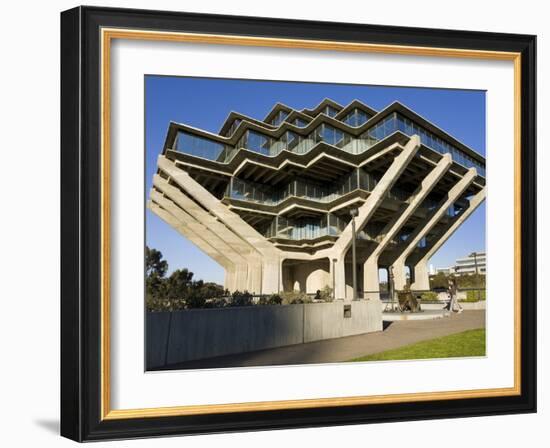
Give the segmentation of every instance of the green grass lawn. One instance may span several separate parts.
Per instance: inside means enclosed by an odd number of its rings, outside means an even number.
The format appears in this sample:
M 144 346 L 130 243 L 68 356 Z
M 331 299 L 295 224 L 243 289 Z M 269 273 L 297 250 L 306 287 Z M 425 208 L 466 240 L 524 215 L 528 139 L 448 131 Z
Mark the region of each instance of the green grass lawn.
M 390 360 L 425 359 L 456 357 L 484 356 L 486 352 L 485 343 L 486 334 L 485 329 L 476 329 L 443 337 L 421 342 L 391 350 L 361 357 L 350 360 L 350 362 L 354 362 Z

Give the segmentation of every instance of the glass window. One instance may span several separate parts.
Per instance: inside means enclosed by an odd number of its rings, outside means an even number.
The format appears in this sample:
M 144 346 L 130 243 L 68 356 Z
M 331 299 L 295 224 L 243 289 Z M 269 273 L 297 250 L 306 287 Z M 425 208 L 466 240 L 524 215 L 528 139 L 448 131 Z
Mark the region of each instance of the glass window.
M 317 128 L 315 132 L 315 141 L 317 142 L 322 141 L 332 145 L 335 145 L 341 141 L 343 137 L 343 132 L 331 126 L 323 124 Z
M 272 142 L 272 139 L 264 135 L 254 131 L 248 130 L 239 141 L 239 146 L 265 155 L 271 155 L 270 150 Z
M 307 126 L 308 122 L 301 118 L 297 117 L 292 122 L 292 124 L 299 127 L 303 127 Z
M 439 137 L 398 114 L 394 113 L 391 117 L 387 118 L 381 123 L 377 124 L 373 129 L 369 129 L 364 136 L 371 138 L 381 139 L 387 136 L 397 129 L 410 136 L 416 134 L 420 137 L 422 144 L 442 154 L 450 153 L 454 161 L 467 168 L 476 167 L 478 174 L 485 176 L 485 169 L 482 164 L 452 145 L 444 141 Z M 383 125 L 383 131 L 379 130 L 381 125 Z M 395 115 L 396 122 L 392 120 Z
M 336 109 L 330 106 L 326 106 L 323 111 L 322 113 L 323 113 L 331 117 L 334 117 L 338 112 Z
M 217 160 L 225 149 L 225 145 L 197 135 L 181 131 L 178 132 L 174 149 L 177 151 L 211 160 Z
M 277 112 L 275 116 L 271 121 L 271 124 L 275 126 L 279 126 L 286 118 L 288 116 L 288 112 L 284 111 L 280 110 L 282 111 Z
M 290 151 L 291 151 L 300 143 L 301 139 L 299 135 L 289 131 L 287 131 L 283 136 L 284 139 L 286 143 L 286 149 Z
M 356 127 L 360 126 L 366 122 L 370 117 L 370 116 L 363 111 L 359 109 L 355 108 L 344 117 L 343 121 L 350 126 Z
M 225 135 L 227 136 L 231 136 L 240 124 L 243 121 L 240 119 L 235 119 L 227 131 Z

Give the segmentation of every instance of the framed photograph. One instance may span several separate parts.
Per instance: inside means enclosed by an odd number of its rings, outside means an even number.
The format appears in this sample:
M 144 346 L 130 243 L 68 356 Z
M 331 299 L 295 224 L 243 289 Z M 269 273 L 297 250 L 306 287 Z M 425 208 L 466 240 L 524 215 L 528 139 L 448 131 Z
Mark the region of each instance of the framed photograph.
M 535 36 L 88 7 L 79 7 L 61 13 L 61 221 L 62 227 L 61 434 L 80 441 L 536 412 L 536 121 Z

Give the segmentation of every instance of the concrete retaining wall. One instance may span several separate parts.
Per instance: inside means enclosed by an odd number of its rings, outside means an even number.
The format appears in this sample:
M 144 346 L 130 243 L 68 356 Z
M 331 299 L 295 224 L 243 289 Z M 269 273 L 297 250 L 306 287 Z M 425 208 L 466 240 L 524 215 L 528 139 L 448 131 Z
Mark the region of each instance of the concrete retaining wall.
M 484 300 L 485 301 L 471 302 L 459 302 L 460 306 L 465 310 L 485 310 L 486 308 L 486 301 Z
M 184 311 L 147 313 L 146 328 L 146 350 L 147 368 L 152 369 L 186 361 L 265 349 L 378 331 L 382 331 L 382 319 L 379 301 L 359 301 L 345 304 L 339 301 L 334 303 L 321 303 L 300 305 L 237 307 L 233 308 L 188 310 Z M 351 317 L 344 317 L 344 305 L 351 305 Z

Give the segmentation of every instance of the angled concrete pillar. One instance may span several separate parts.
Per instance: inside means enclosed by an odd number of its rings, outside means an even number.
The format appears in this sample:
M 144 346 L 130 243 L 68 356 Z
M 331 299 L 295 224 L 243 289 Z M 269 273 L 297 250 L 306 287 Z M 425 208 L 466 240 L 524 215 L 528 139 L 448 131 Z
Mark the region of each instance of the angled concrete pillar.
M 215 233 L 243 257 L 247 257 L 251 252 L 256 252 L 255 248 L 232 231 L 215 217 L 202 208 L 198 204 L 176 187 L 172 186 L 169 182 L 158 175 L 154 175 L 153 180 L 153 185 L 166 196 L 188 213 Z
M 239 215 L 231 211 L 208 191 L 197 182 L 186 172 L 178 168 L 174 162 L 161 155 L 158 159 L 158 167 L 163 171 L 190 196 L 216 216 L 223 223 L 264 256 L 273 257 L 280 257 L 281 251 L 277 248 L 254 228 L 243 220 Z
M 394 286 L 395 290 L 399 291 L 404 289 L 406 284 L 406 267 L 404 262 L 400 261 L 401 262 L 394 262 L 392 266 L 393 268 L 394 282 Z
M 474 180 L 477 174 L 476 169 L 472 167 L 449 191 L 446 198 L 439 203 L 435 212 L 431 214 L 422 222 L 417 226 L 409 236 L 401 252 L 396 256 L 392 262 L 395 271 L 400 269 L 405 265 L 407 258 L 418 245 L 421 240 L 427 235 L 445 214 L 447 210 L 464 192 Z M 395 289 L 404 289 L 405 283 L 401 277 L 399 283 L 395 282 Z
M 252 246 L 242 239 L 217 219 L 206 211 L 195 202 L 159 175 L 155 175 L 153 179 L 153 184 L 155 188 L 184 210 L 209 230 L 208 235 L 215 234 L 214 241 L 222 241 L 220 248 L 227 250 L 226 254 L 231 256 L 235 263 L 246 265 L 246 269 L 242 266 L 238 268 L 234 274 L 235 278 L 235 287 L 229 291 L 239 290 L 242 291 L 246 290 L 259 294 L 261 293 L 261 259 L 259 253 Z
M 208 191 L 197 182 L 186 172 L 178 168 L 176 164 L 163 156 L 158 157 L 158 167 L 164 172 L 181 188 L 186 192 L 183 196 L 188 195 L 208 210 L 226 227 L 233 233 L 239 236 L 252 250 L 246 255 L 248 263 L 247 268 L 247 280 L 244 287 L 238 289 L 259 293 L 267 293 L 279 291 L 280 271 L 279 261 L 283 253 L 255 229 L 247 223 L 237 214 L 231 211 Z M 156 179 L 157 184 L 163 185 L 163 179 Z M 201 208 L 194 204 L 195 209 Z M 256 251 L 260 258 L 255 255 Z
M 275 294 L 281 290 L 282 274 L 282 261 L 278 258 L 264 259 L 262 267 L 262 294 Z
M 147 207 L 169 225 L 194 244 L 215 261 L 219 263 L 224 269 L 234 269 L 235 267 L 234 263 L 216 248 L 197 234 L 186 225 L 181 222 L 173 215 L 154 202 L 150 200 L 147 203 Z
M 158 204 L 164 209 L 176 217 L 179 221 L 187 226 L 211 244 L 236 262 L 240 261 L 246 264 L 246 258 L 243 257 L 222 239 L 217 233 L 213 232 L 206 226 L 195 219 L 195 216 L 190 215 L 179 207 L 172 201 L 164 196 L 158 191 L 152 189 L 149 196 L 154 202 Z
M 405 146 L 399 155 L 396 156 L 388 169 L 384 174 L 366 200 L 358 209 L 358 216 L 355 218 L 357 231 L 359 231 L 365 226 L 384 199 L 385 196 L 417 152 L 420 146 L 420 138 L 414 135 Z M 335 267 L 336 271 L 335 274 L 336 278 L 335 295 L 337 299 L 346 299 L 348 295 L 351 300 L 352 294 L 346 294 L 345 269 L 344 261 L 346 254 L 352 243 L 352 227 L 350 222 L 346 227 L 333 247 L 326 251 L 321 251 L 323 256 L 328 256 L 331 261 L 334 257 L 338 260 Z
M 370 193 L 367 199 L 358 209 L 358 215 L 355 220 L 358 233 L 367 223 L 383 200 L 385 196 L 405 169 L 420 147 L 420 138 L 414 135 L 405 146 L 402 151 L 393 161 L 376 186 Z M 350 222 L 342 232 L 339 238 L 330 251 L 333 258 L 339 258 L 343 257 L 351 245 L 352 237 L 352 229 Z
M 422 260 L 417 263 L 411 268 L 413 270 L 412 274 L 413 280 L 411 283 L 411 290 L 416 290 L 421 291 L 430 289 L 429 278 L 429 274 L 427 260 Z
M 210 245 L 216 248 L 228 258 L 231 259 L 235 268 L 235 286 L 242 290 L 247 289 L 249 284 L 248 273 L 248 267 L 249 261 L 243 257 L 223 240 L 218 234 L 213 232 L 206 226 L 195 219 L 195 217 L 185 212 L 172 201 L 162 195 L 159 191 L 152 189 L 150 193 L 150 198 L 178 219 L 183 224 L 192 230 L 195 234 L 199 236 L 204 240 L 208 241 Z
M 378 256 L 368 258 L 363 265 L 363 284 L 364 294 L 365 298 L 374 299 L 379 299 L 380 296 L 379 291 Z
M 332 278 L 334 278 L 335 282 L 334 289 L 335 299 L 343 300 L 346 299 L 346 284 L 345 267 L 344 258 L 342 257 L 337 259 L 336 263 L 332 262 L 330 263 L 331 269 L 335 270 L 333 277 L 331 273 Z
M 224 289 L 231 291 L 235 290 L 236 283 L 236 279 L 235 275 L 234 268 L 226 268 L 228 269 L 224 269 Z
M 407 261 L 414 265 L 414 271 L 415 281 L 412 286 L 416 289 L 429 289 L 428 264 L 429 260 L 451 236 L 469 217 L 479 206 L 485 199 L 486 195 L 486 188 L 483 188 L 469 200 L 468 207 L 455 218 L 447 229 L 433 242 L 429 248 L 418 256 L 412 258 Z M 428 288 L 421 288 L 422 286 L 426 286 L 428 283 Z
M 416 210 L 450 167 L 452 163 L 452 159 L 450 155 L 446 154 L 440 160 L 434 168 L 430 171 L 410 198 L 395 214 L 381 232 L 382 237 L 373 251 L 367 258 L 364 264 L 364 270 L 363 289 L 366 291 L 365 296 L 369 298 L 379 298 L 379 293 L 374 291 L 379 291 L 378 270 L 378 259 L 380 255 L 391 241 L 397 236 L 402 227 Z

